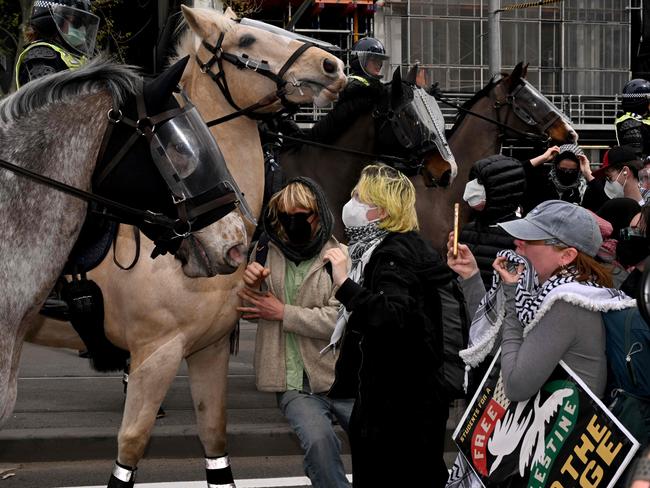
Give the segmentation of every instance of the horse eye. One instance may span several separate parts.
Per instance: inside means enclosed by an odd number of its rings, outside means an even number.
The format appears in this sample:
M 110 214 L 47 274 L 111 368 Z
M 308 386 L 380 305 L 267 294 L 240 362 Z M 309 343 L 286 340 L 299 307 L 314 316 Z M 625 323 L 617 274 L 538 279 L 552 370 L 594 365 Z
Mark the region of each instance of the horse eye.
M 245 48 L 250 46 L 254 43 L 255 43 L 256 39 L 253 35 L 247 34 L 245 34 L 240 38 L 239 43 L 239 47 L 241 48 Z

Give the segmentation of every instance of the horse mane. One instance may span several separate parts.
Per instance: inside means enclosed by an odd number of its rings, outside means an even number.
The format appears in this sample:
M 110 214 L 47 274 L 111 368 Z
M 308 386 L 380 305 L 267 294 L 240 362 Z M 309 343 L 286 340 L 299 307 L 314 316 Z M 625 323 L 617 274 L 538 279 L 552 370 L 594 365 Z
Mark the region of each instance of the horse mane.
M 47 105 L 74 100 L 79 97 L 98 93 L 102 91 L 108 91 L 112 97 L 115 106 L 120 106 L 126 98 L 136 92 L 140 77 L 134 66 L 117 64 L 106 57 L 100 56 L 77 70 L 67 70 L 31 81 L 23 86 L 20 90 L 0 102 L 0 120 L 7 123 L 26 114 L 39 109 Z
M 461 105 L 461 108 L 468 110 L 470 110 L 472 106 L 489 93 L 500 81 L 500 80 L 495 81 L 490 79 L 490 82 L 480 90 L 476 93 L 468 100 Z M 447 134 L 448 139 L 452 135 L 462 122 L 467 115 L 467 111 L 459 110 L 457 114 L 455 119 L 454 124 Z
M 174 63 L 185 56 L 195 54 L 198 50 L 200 44 L 200 40 L 196 34 L 189 27 L 186 19 L 182 16 L 174 33 L 180 36 L 176 46 L 175 52 L 170 59 L 170 64 Z M 193 10 L 209 11 L 213 15 L 215 24 L 217 30 L 225 34 L 235 30 L 239 25 L 226 16 L 210 9 L 203 9 L 197 8 Z

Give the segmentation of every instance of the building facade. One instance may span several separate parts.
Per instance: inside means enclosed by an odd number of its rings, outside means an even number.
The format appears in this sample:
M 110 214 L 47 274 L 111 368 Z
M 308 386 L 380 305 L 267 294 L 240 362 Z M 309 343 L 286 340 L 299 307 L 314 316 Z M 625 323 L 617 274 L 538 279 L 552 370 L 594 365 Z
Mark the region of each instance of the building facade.
M 618 107 L 621 88 L 630 77 L 631 54 L 630 49 L 630 13 L 642 9 L 642 0 L 581 0 L 559 1 L 541 6 L 523 7 L 523 0 L 501 0 L 500 18 L 502 69 L 507 72 L 520 61 L 528 64 L 528 80 L 567 114 L 577 128 L 584 144 L 595 146 L 615 144 L 613 125 Z M 488 68 L 488 0 L 389 0 L 375 14 L 375 32 L 388 42 L 393 66 L 405 66 L 419 61 L 429 80 L 438 82 L 442 90 L 461 101 L 487 84 L 491 77 Z

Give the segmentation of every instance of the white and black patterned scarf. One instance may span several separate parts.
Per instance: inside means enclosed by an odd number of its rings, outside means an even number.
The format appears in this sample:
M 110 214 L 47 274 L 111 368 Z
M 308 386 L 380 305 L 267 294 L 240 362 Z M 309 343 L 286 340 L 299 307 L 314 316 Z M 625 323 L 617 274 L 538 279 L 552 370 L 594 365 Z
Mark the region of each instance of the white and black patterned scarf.
M 537 275 L 528 259 L 510 250 L 502 250 L 496 256 L 505 256 L 507 260 L 524 266 L 524 270 L 517 283 L 515 295 L 515 305 L 517 316 L 524 329 L 524 337 L 538 323 L 556 300 L 563 300 L 586 309 L 603 312 L 636 306 L 636 301 L 630 298 L 621 291 L 604 287 L 592 282 L 576 282 L 576 270 L 569 268 L 561 275 L 555 275 L 539 286 Z M 489 355 L 499 337 L 502 324 L 505 318 L 505 298 L 500 277 L 495 270 L 492 286 L 481 301 L 471 325 L 468 348 L 459 353 L 466 364 L 466 368 L 475 367 Z M 482 484 L 469 466 L 463 455 L 459 453 L 451 470 L 446 488 L 483 488 Z M 464 387 L 467 388 L 467 374 Z
M 540 286 L 537 275 L 529 261 L 511 250 L 502 250 L 496 255 L 505 257 L 509 261 L 525 267 L 517 283 L 515 295 L 515 305 L 517 316 L 523 328 L 525 337 L 534 328 L 555 301 L 560 299 L 589 310 L 602 312 L 627 308 L 635 305 L 635 301 L 619 290 L 606 288 L 592 282 L 576 282 L 577 271 L 569 266 L 564 273 L 552 276 Z M 502 324 L 505 318 L 505 298 L 500 277 L 495 271 L 493 277 L 493 284 L 480 303 L 470 328 L 468 348 L 459 352 L 460 356 L 468 367 L 475 367 L 485 359 L 492 350 L 500 334 Z
M 348 250 L 352 265 L 348 277 L 355 282 L 359 284 L 363 284 L 363 274 L 365 267 L 377 246 L 382 242 L 389 232 L 380 228 L 377 223 L 372 223 L 368 225 L 360 227 L 346 228 L 345 231 L 349 241 L 349 246 Z M 321 353 L 325 352 L 331 348 L 335 348 L 342 336 L 351 313 L 341 304 L 338 313 L 337 322 L 329 344 Z
M 581 173 L 577 176 L 576 182 L 571 185 L 565 185 L 560 182 L 557 176 L 556 169 L 554 165 L 549 172 L 549 178 L 555 187 L 560 199 L 566 192 L 575 192 L 581 202 L 587 187 L 587 181 Z

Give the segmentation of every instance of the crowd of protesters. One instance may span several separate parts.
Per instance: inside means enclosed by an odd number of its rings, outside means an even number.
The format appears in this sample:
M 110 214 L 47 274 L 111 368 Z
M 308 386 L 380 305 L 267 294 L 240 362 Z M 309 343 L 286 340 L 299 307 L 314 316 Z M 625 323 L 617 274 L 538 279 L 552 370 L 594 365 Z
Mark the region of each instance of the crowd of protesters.
M 475 162 L 463 195 L 472 217 L 460 230 L 456 253 L 451 232 L 446 261 L 419 235 L 413 184 L 404 175 L 385 165 L 366 166 L 341 215 L 331 216 L 318 184 L 304 178 L 292 181 L 272 199 L 264 217 L 263 245 L 269 248 L 262 261 L 254 254 L 245 274 L 243 317 L 259 320 L 256 353 L 256 367 L 259 389 L 278 392 L 278 402 L 305 449 L 305 470 L 314 486 L 347 486 L 333 423 L 339 423 L 349 435 L 354 486 L 475 486 L 447 482 L 448 471 L 443 459 L 449 404 L 435 373 L 443 361 L 442 340 L 443 314 L 439 292 L 452 281 L 459 282 L 470 319 L 469 344 L 462 357 L 471 371 L 483 372 L 499 347 L 504 392 L 510 401 L 526 401 L 537 393 L 560 361 L 566 363 L 598 398 L 608 401 L 608 367 L 605 351 L 605 330 L 601 313 L 627 306 L 638 296 L 641 278 L 650 249 L 647 171 L 636 153 L 623 145 L 609 148 L 596 171 L 578 144 L 549 147 L 544 153 L 525 162 L 498 154 Z M 630 469 L 627 478 L 637 488 L 650 485 L 646 459 L 641 455 L 636 470 Z M 332 238 L 331 219 L 343 219 L 349 248 Z M 481 377 L 469 381 L 469 399 Z M 296 184 L 310 198 L 296 199 Z

